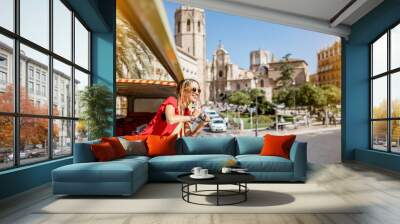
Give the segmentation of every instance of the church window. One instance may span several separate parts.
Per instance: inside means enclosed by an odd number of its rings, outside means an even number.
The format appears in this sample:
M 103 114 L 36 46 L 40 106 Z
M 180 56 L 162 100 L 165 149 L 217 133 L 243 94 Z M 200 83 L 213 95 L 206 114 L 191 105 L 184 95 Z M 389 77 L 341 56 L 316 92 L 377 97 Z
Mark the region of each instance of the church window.
M 221 71 L 219 71 L 219 77 L 222 78 L 223 76 L 223 72 Z
M 190 32 L 190 20 L 187 20 L 187 32 Z
M 198 23 L 198 32 L 201 32 L 201 24 L 199 20 Z
M 236 85 L 236 89 L 239 90 L 240 90 L 240 84 L 238 82 Z
M 181 31 L 181 24 L 179 21 L 177 24 L 177 33 L 180 33 Z
M 260 82 L 260 86 L 263 87 L 264 87 L 264 82 L 263 78 Z

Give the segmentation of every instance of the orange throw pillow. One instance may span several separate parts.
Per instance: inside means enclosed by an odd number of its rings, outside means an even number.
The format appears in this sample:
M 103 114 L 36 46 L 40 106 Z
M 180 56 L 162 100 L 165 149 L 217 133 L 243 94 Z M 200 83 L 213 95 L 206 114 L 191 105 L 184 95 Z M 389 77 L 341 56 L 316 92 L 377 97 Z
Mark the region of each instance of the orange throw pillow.
M 278 156 L 290 159 L 290 150 L 293 143 L 295 141 L 296 135 L 277 136 L 266 134 L 264 137 L 264 142 L 263 147 L 260 153 L 260 155 L 265 156 Z
M 117 158 L 125 157 L 126 155 L 126 151 L 123 146 L 120 142 L 118 138 L 116 137 L 104 137 L 100 140 L 103 142 L 109 142 L 112 147 L 114 151 Z
M 176 154 L 176 150 L 175 146 L 177 137 L 176 135 L 171 136 L 167 136 L 149 135 L 146 140 L 148 151 L 148 156 L 155 157 L 153 156 L 170 155 L 174 155 Z
M 115 152 L 111 144 L 107 142 L 103 142 L 98 144 L 93 144 L 91 145 L 91 149 L 97 161 L 103 162 L 104 161 L 109 161 L 117 158 L 117 155 L 116 157 Z
M 148 136 L 149 135 L 128 135 L 123 137 L 126 138 L 124 139 L 131 141 L 136 141 L 140 140 L 142 141 L 146 141 L 146 140 Z

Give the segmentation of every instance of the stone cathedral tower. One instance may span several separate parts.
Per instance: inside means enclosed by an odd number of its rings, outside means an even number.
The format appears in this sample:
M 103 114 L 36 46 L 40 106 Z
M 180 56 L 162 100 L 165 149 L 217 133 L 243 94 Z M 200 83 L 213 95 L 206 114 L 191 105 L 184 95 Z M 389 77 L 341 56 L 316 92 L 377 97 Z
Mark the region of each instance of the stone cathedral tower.
M 195 77 L 199 81 L 202 92 L 201 98 L 203 103 L 206 95 L 205 87 L 206 57 L 206 40 L 205 19 L 204 10 L 202 9 L 184 6 L 182 6 L 175 11 L 175 42 L 179 50 L 195 58 L 197 62 L 198 71 Z

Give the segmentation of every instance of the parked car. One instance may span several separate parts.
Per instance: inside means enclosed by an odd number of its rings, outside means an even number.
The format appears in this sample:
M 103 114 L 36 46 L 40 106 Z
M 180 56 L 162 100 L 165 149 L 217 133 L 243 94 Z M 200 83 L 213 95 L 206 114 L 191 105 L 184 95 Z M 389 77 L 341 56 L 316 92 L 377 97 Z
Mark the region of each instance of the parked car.
M 209 119 L 220 118 L 220 115 L 214 110 L 205 110 L 205 113 L 211 118 Z
M 20 151 L 20 159 L 27 159 L 31 157 L 31 151 L 29 150 L 23 150 L 25 151 Z M 8 161 L 13 161 L 14 159 L 14 155 L 15 154 L 11 153 L 9 155 L 8 153 L 7 159 L 8 157 Z
M 20 159 L 26 159 L 32 157 L 32 151 L 30 150 L 22 150 L 24 151 L 20 151 Z
M 211 132 L 223 132 L 227 131 L 227 126 L 225 120 L 224 120 L 221 118 L 215 118 L 211 120 L 210 124 L 210 128 Z

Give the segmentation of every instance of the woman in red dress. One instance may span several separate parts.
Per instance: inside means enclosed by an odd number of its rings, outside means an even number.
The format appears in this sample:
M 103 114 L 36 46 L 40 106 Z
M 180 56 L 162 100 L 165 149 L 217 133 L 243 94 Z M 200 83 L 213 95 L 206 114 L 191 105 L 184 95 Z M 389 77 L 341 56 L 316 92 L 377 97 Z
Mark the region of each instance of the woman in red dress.
M 198 100 L 201 92 L 198 81 L 191 79 L 185 79 L 180 82 L 177 87 L 177 98 L 170 96 L 161 104 L 154 118 L 149 123 L 145 129 L 139 135 L 153 135 L 168 136 L 172 135 L 187 136 L 197 136 L 205 125 L 210 119 L 206 116 L 200 116 L 201 121 L 193 131 L 190 127 L 194 120 L 198 118 L 202 111 L 198 108 L 191 108 L 192 105 L 199 106 Z

